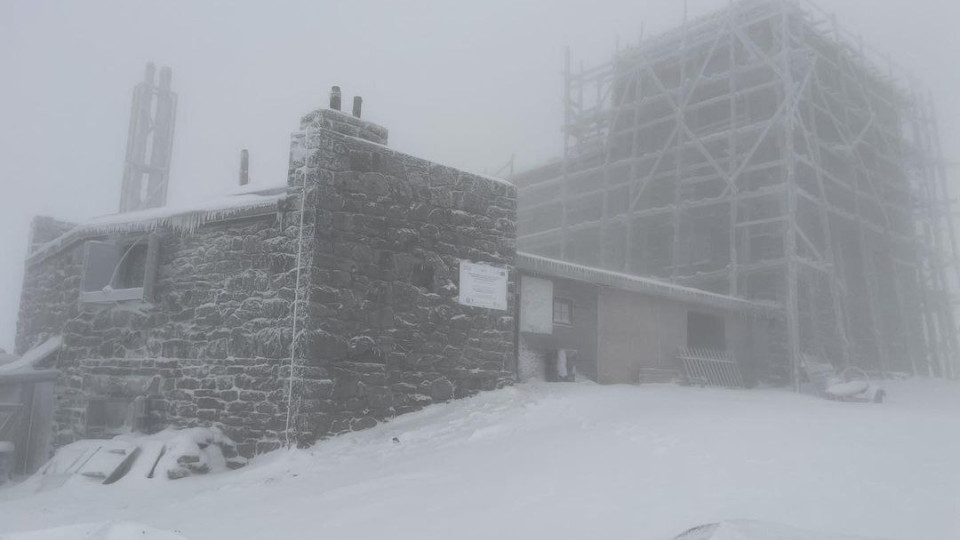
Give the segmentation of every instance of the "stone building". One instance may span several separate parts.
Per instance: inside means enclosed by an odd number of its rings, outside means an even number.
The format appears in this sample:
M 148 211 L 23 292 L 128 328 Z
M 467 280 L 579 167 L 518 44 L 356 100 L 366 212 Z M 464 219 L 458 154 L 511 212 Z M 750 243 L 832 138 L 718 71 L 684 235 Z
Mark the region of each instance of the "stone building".
M 102 217 L 78 225 L 41 217 L 34 221 L 22 292 L 16 348 L 21 355 L 57 337 L 60 348 L 35 367 L 58 370 L 52 426 L 55 446 L 82 438 L 108 436 L 131 428 L 153 430 L 168 426 L 215 425 L 235 440 L 245 457 L 289 443 L 305 444 L 330 435 L 372 426 L 383 420 L 427 405 L 510 384 L 516 370 L 514 309 L 516 192 L 508 183 L 425 161 L 387 148 L 387 129 L 336 110 L 324 109 L 305 115 L 292 139 L 289 175 L 285 186 L 237 194 L 201 204 L 155 208 Z M 459 286 L 464 262 L 496 269 L 507 284 L 500 310 L 464 304 Z

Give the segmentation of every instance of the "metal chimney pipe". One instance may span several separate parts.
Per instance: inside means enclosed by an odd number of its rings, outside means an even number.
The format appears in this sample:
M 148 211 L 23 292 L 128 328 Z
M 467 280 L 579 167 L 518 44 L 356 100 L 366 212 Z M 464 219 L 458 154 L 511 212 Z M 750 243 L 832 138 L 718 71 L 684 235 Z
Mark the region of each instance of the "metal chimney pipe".
M 357 118 L 361 118 L 362 106 L 363 98 L 360 96 L 355 96 L 353 100 L 353 107 L 352 112 L 353 116 Z
M 165 90 L 169 91 L 171 87 L 172 71 L 170 67 L 165 66 L 161 67 L 159 77 L 159 86 L 161 90 Z
M 241 156 L 239 178 L 239 186 L 246 186 L 249 182 L 248 165 L 249 167 L 249 153 L 247 149 L 241 149 Z
M 155 76 L 156 68 L 154 62 L 148 62 L 145 69 L 144 82 L 146 86 L 153 87 L 155 84 Z
M 341 111 L 341 90 L 339 86 L 333 86 L 330 93 L 329 108 L 334 110 Z

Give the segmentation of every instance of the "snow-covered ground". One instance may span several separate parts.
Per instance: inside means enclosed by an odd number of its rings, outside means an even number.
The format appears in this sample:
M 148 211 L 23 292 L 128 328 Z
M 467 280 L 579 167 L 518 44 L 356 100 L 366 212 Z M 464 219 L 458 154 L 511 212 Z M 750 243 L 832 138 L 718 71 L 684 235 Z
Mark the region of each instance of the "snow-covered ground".
M 658 386 L 599 386 L 588 383 L 524 385 L 426 409 L 372 429 L 324 441 L 308 451 L 283 451 L 260 457 L 243 470 L 174 481 L 147 480 L 104 486 L 79 481 L 38 494 L 27 494 L 28 484 L 0 490 L 0 538 L 21 538 L 6 533 L 89 523 L 119 522 L 143 524 L 145 531 L 162 531 L 194 540 L 283 538 L 378 539 L 668 539 L 695 525 L 726 519 L 764 520 L 811 530 L 905 540 L 960 539 L 960 385 L 920 380 L 887 384 L 888 402 L 882 405 L 839 403 L 772 390 L 734 391 Z M 22 538 L 60 539 L 67 535 L 46 534 Z

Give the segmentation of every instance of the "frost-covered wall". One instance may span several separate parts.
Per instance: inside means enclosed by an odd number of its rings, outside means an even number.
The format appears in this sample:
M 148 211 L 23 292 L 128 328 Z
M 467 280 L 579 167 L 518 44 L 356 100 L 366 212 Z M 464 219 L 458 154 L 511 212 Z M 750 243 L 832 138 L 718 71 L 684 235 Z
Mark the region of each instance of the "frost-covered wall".
M 294 134 L 289 181 L 292 188 L 307 186 L 307 210 L 315 210 L 316 226 L 311 228 L 313 251 L 309 259 L 310 284 L 304 304 L 307 333 L 295 372 L 295 389 L 299 436 L 308 441 L 324 434 L 371 426 L 382 419 L 430 404 L 511 383 L 515 374 L 514 282 L 516 192 L 514 186 L 499 180 L 466 173 L 387 149 L 385 129 L 331 110 L 322 110 L 303 117 L 300 133 Z M 484 263 L 510 268 L 509 308 L 506 312 L 463 306 L 457 302 L 460 260 Z
M 277 446 L 284 427 L 276 418 L 285 407 L 277 370 L 288 355 L 284 343 L 289 343 L 290 310 L 293 288 L 295 227 L 286 219 L 282 228 L 276 214 L 209 225 L 189 234 L 161 230 L 155 303 L 82 304 L 78 299 L 84 259 L 82 243 L 28 265 L 23 289 L 17 347 L 20 353 L 50 335 L 64 335 L 64 344 L 55 361 L 62 374 L 56 389 L 55 444 L 63 444 L 88 436 L 86 413 L 90 398 L 148 398 L 146 427 L 217 424 L 236 440 L 247 455 Z
M 386 129 L 333 111 L 319 111 L 305 117 L 291 149 L 290 197 L 273 212 L 245 213 L 180 232 L 160 223 L 152 233 L 138 230 L 132 236 L 158 235 L 159 256 L 152 302 L 81 303 L 84 249 L 83 239 L 59 244 L 27 262 L 16 347 L 21 353 L 53 335 L 63 335 L 63 346 L 52 362 L 62 372 L 56 388 L 55 445 L 94 435 L 88 427 L 89 404 L 100 397 L 144 402 L 142 427 L 216 425 L 236 441 L 241 454 L 249 456 L 291 441 L 306 444 L 326 436 L 371 426 L 389 417 L 442 401 L 511 383 L 515 369 L 513 270 L 515 251 L 515 191 L 512 185 L 434 164 L 386 149 Z M 458 305 L 459 262 L 463 259 L 506 267 L 511 271 L 509 311 L 495 311 Z M 51 220 L 35 222 L 34 245 L 45 244 L 71 227 Z M 118 232 L 99 238 L 131 239 Z

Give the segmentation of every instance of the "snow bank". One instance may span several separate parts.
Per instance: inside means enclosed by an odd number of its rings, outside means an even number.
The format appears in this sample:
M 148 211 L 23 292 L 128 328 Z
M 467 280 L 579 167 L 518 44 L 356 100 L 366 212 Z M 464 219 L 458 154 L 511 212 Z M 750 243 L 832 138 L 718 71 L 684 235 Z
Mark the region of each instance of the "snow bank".
M 867 538 L 806 531 L 776 524 L 754 521 L 730 521 L 697 527 L 679 536 L 674 540 L 872 540 Z
M 159 530 L 136 523 L 130 522 L 123 522 L 115 523 L 108 522 L 102 523 L 76 525 L 17 533 L 0 537 L 4 540 L 130 540 L 134 539 L 147 540 L 187 540 L 184 536 L 172 532 Z
M 45 490 L 59 487 L 71 481 L 79 481 L 101 483 L 117 479 L 115 474 L 137 457 L 139 452 L 138 447 L 123 441 L 113 440 L 80 440 L 60 448 L 35 476 L 38 490 Z
M 272 538 L 509 540 L 514 539 L 582 540 L 586 538 L 668 540 L 697 525 L 738 520 L 766 521 L 797 529 L 893 540 L 955 540 L 960 537 L 960 466 L 960 385 L 935 380 L 885 381 L 888 398 L 884 405 L 839 402 L 781 391 L 699 389 L 663 385 L 525 384 L 427 408 L 366 430 L 322 441 L 308 451 L 278 451 L 255 459 L 244 469 L 226 474 L 199 475 L 172 482 L 122 480 L 108 487 L 79 481 L 51 491 L 31 494 L 0 488 L 0 534 L 91 521 L 127 520 L 205 540 L 238 540 Z
M 109 440 L 82 440 L 60 447 L 55 454 L 37 473 L 21 486 L 21 490 L 35 492 L 54 490 L 69 484 L 125 484 L 146 480 L 177 480 L 188 476 L 222 472 L 239 468 L 246 464 L 246 460 L 238 455 L 235 444 L 217 428 L 197 428 L 179 430 L 169 429 L 152 435 L 132 434 L 119 436 Z
M 227 437 L 218 428 L 202 428 L 198 427 L 179 430 L 170 429 L 151 435 L 124 435 L 116 438 L 146 449 L 145 454 L 156 457 L 147 458 L 145 462 L 154 464 L 148 476 L 152 478 L 163 478 L 174 480 L 197 474 L 215 473 L 242 467 L 247 461 L 238 455 L 235 443 Z

